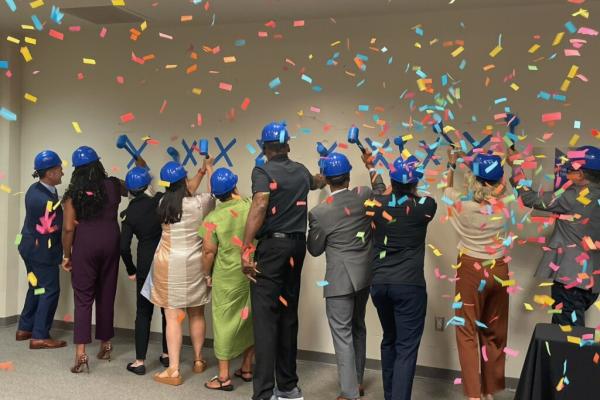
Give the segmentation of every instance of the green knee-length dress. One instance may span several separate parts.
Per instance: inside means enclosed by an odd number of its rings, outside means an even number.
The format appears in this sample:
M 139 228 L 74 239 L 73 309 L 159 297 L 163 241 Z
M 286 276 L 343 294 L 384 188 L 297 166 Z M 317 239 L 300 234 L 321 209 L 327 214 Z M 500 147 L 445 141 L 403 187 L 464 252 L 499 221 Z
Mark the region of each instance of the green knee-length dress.
M 199 231 L 204 240 L 210 240 L 218 246 L 213 268 L 212 279 L 212 314 L 214 338 L 214 350 L 218 360 L 230 360 L 239 356 L 245 350 L 254 344 L 252 320 L 251 314 L 250 287 L 249 281 L 242 272 L 240 256 L 241 246 L 246 222 L 251 203 L 250 199 L 234 199 L 218 204 L 215 209 L 206 216 Z

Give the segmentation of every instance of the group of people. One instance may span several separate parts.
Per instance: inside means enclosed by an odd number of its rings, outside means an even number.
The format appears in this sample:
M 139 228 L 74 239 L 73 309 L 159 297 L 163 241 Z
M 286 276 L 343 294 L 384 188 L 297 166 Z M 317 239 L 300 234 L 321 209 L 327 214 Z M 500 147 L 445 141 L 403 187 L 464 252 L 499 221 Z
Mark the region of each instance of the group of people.
M 84 146 L 74 151 L 72 179 L 61 201 L 56 188 L 64 174 L 59 155 L 48 150 L 36 155 L 33 176 L 40 179 L 26 192 L 26 215 L 19 250 L 27 269 L 30 285 L 15 339 L 30 340 L 30 349 L 65 347 L 66 342 L 50 338 L 50 329 L 59 298 L 59 264 L 72 275 L 75 308 L 74 319 L 75 362 L 70 372 L 89 371 L 86 345 L 91 343 L 92 305 L 96 304 L 96 339 L 101 342 L 97 359 L 111 360 L 114 310 L 119 258 L 123 259 L 129 279 L 136 282 L 137 306 L 135 325 L 136 358 L 126 369 L 141 376 L 147 372 L 145 364 L 154 305 L 161 307 L 163 332 L 161 362 L 166 369 L 153 377 L 162 384 L 181 385 L 180 356 L 183 322 L 187 316 L 194 355 L 193 371 L 200 374 L 208 368 L 202 354 L 206 328 L 203 308 L 211 301 L 218 375 L 204 383 L 207 389 L 230 391 L 234 389 L 229 363 L 242 355 L 235 377 L 253 383 L 253 400 L 303 399 L 296 367 L 300 281 L 306 250 L 314 257 L 326 253 L 326 273 L 322 286 L 338 369 L 340 392 L 338 400 L 354 400 L 364 395 L 363 379 L 366 357 L 366 305 L 370 294 L 382 325 L 381 361 L 385 400 L 410 399 L 418 351 L 425 324 L 427 296 L 424 268 L 427 228 L 438 210 L 434 198 L 419 195 L 419 184 L 426 175 L 422 163 L 406 151 L 390 165 L 390 186 L 386 186 L 370 152 L 363 150 L 362 161 L 370 173 L 370 185 L 350 188 L 351 163 L 343 153 L 331 153 L 319 160 L 321 172 L 313 176 L 305 166 L 288 158 L 290 136 L 285 124 L 271 123 L 263 128 L 261 140 L 267 161 L 252 169 L 252 198 L 243 198 L 237 189 L 238 177 L 227 168 L 214 169 L 210 157 L 191 178 L 183 166 L 171 160 L 159 171 L 164 193 L 154 193 L 149 169 L 141 157 L 123 180 L 108 176 L 95 150 Z M 585 312 L 599 295 L 600 256 L 595 244 L 600 238 L 600 149 L 584 145 L 564 161 L 565 180 L 559 192 L 533 191 L 521 164 L 531 156 L 508 149 L 505 154 L 482 151 L 469 156 L 451 147 L 443 180 L 447 218 L 460 237 L 456 270 L 455 325 L 464 392 L 469 399 L 491 398 L 504 388 L 504 369 L 508 324 L 508 292 L 505 283 L 511 279 L 508 252 L 514 242 L 509 230 L 505 198 L 510 181 L 521 208 L 551 211 L 554 230 L 536 275 L 553 279 L 553 323 L 583 325 Z M 308 212 L 308 192 L 329 186 L 330 196 Z M 122 197 L 131 197 L 119 229 L 118 208 Z M 455 171 L 464 171 L 464 189 L 454 188 Z M 209 181 L 207 193 L 197 193 L 205 176 Z M 138 241 L 135 262 L 130 245 L 134 235 Z M 512 177 L 504 178 L 504 163 L 512 167 Z

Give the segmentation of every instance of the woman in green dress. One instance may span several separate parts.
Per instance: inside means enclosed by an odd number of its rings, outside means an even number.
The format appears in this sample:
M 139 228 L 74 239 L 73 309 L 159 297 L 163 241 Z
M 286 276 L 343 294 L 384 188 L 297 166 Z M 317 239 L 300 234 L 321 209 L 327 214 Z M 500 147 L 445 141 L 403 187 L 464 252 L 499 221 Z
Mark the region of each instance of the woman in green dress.
M 210 286 L 212 286 L 212 312 L 214 336 L 214 350 L 219 363 L 219 374 L 204 384 L 209 389 L 230 391 L 234 388 L 229 373 L 229 362 L 243 353 L 241 368 L 235 371 L 235 375 L 247 382 L 252 381 L 252 364 L 254 353 L 254 342 L 252 322 L 250 315 L 250 284 L 242 272 L 240 257 L 240 248 L 251 200 L 240 198 L 236 186 L 238 177 L 226 168 L 218 168 L 211 177 L 211 193 L 221 201 L 213 211 L 206 216 L 199 232 L 204 239 L 203 243 L 202 264 Z

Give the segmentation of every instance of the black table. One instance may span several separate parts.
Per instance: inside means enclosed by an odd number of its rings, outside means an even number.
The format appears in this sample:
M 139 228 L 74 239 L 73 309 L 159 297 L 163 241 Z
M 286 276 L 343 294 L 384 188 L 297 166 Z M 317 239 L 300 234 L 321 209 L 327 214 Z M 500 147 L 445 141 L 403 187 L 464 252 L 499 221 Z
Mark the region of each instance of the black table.
M 531 340 L 520 378 L 515 400 L 583 400 L 600 399 L 600 346 L 597 342 L 590 346 L 581 347 L 568 341 L 568 336 L 579 337 L 586 334 L 591 334 L 593 341 L 594 330 L 589 328 L 573 327 L 571 332 L 563 332 L 559 325 L 545 324 L 537 324 Z M 563 385 L 562 390 L 556 390 L 563 378 Z M 598 360 L 598 364 L 594 363 L 595 356 Z

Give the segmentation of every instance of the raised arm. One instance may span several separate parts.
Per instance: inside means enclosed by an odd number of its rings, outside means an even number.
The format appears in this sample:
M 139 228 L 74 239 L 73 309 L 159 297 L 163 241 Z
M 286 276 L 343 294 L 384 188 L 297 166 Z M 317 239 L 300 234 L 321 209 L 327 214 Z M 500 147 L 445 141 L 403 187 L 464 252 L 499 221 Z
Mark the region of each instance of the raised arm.
M 212 172 L 212 164 L 214 160 L 212 158 L 204 159 L 202 166 L 195 175 L 191 178 L 187 180 L 187 184 L 188 190 L 191 194 L 195 194 L 197 191 L 204 177 L 208 172 L 210 167 Z

